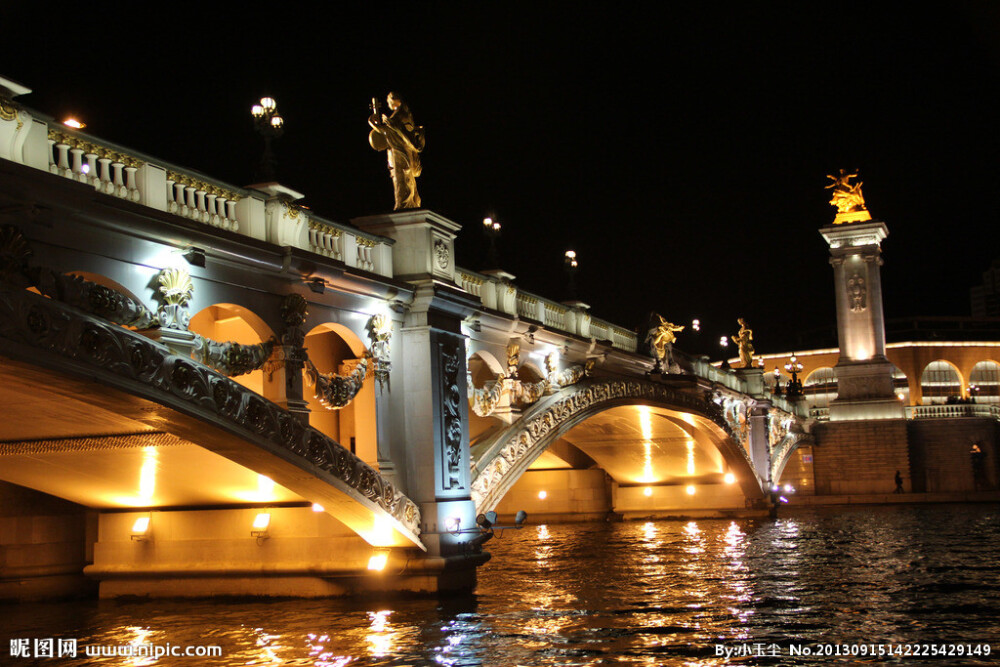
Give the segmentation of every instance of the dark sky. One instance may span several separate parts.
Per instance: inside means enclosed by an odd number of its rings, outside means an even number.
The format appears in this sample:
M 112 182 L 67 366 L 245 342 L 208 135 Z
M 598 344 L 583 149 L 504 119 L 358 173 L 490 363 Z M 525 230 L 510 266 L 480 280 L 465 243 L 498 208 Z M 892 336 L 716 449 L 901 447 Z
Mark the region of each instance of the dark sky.
M 277 144 L 280 182 L 307 194 L 305 202 L 321 215 L 340 221 L 391 209 L 392 196 L 384 158 L 367 145 L 369 99 L 399 89 L 428 135 L 419 187 L 425 206 L 465 225 L 457 243 L 460 266 L 487 269 L 480 221 L 488 214 L 502 222 L 501 263 L 524 289 L 564 299 L 563 251 L 572 246 L 580 256 L 579 295 L 597 315 L 630 328 L 643 326 L 651 309 L 680 324 L 699 316 L 704 331 L 679 335 L 681 349 L 708 351 L 721 334 L 734 334 L 738 315 L 748 318 L 760 351 L 777 350 L 796 332 L 831 326 L 834 320 L 832 273 L 818 228 L 833 220 L 824 175 L 841 167 L 860 168 L 869 210 L 888 225 L 883 276 L 886 316 L 969 315 L 968 291 L 998 252 L 997 166 L 1000 155 L 1000 4 L 958 3 L 920 14 L 909 3 L 825 4 L 821 10 L 757 3 L 736 11 L 677 11 L 673 4 L 603 3 L 591 11 L 576 3 L 377 4 L 349 10 L 336 3 L 308 12 L 289 2 L 266 13 L 243 7 L 215 15 L 168 5 L 138 12 L 85 10 L 62 16 L 1 9 L 7 44 L 2 74 L 35 90 L 19 101 L 57 117 L 77 113 L 96 135 L 240 185 L 251 182 L 260 150 L 248 109 L 264 93 L 276 97 L 287 131 Z

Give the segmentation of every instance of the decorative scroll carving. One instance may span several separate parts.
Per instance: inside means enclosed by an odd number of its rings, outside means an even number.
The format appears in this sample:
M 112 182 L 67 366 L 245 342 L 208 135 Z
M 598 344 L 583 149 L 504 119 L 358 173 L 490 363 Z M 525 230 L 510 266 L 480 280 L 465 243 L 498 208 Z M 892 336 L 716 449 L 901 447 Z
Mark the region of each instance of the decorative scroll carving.
M 865 279 L 857 271 L 847 282 L 847 294 L 850 305 L 851 312 L 863 312 L 867 307 L 867 285 Z
M 491 384 L 478 389 L 474 387 L 470 369 L 467 364 L 467 394 L 471 408 L 475 414 L 481 417 L 486 417 L 493 414 L 500 402 L 505 392 L 505 376 L 501 375 Z
M 443 455 L 443 489 L 462 488 L 462 447 L 463 425 L 460 410 L 459 369 L 462 358 L 462 349 L 457 341 L 440 342 L 441 379 L 440 384 L 442 413 Z
M 450 260 L 450 253 L 447 242 L 442 239 L 436 239 L 434 243 L 434 253 L 436 260 L 439 269 L 445 270 L 448 268 Z
M 793 415 L 777 408 L 772 407 L 768 413 L 767 428 L 768 426 L 768 439 L 769 445 L 772 449 L 782 441 L 788 433 L 795 419 Z
M 327 374 L 320 373 L 311 360 L 305 359 L 306 374 L 310 384 L 315 387 L 314 395 L 326 409 L 336 410 L 343 408 L 350 404 L 362 387 L 367 374 L 370 356 L 367 352 L 364 357 L 358 360 L 356 366 L 351 372 L 343 376 L 331 373 Z
M 553 352 L 548 355 L 545 359 L 545 364 L 547 373 L 546 380 L 549 385 L 548 390 L 557 389 L 574 384 L 584 377 L 589 374 L 587 368 L 576 365 L 570 367 L 559 372 L 557 364 L 557 354 Z
M 486 452 L 472 484 L 471 495 L 479 511 L 492 509 L 514 481 L 548 445 L 551 438 L 563 424 L 572 423 L 582 415 L 598 411 L 603 404 L 608 406 L 631 399 L 652 401 L 667 404 L 673 409 L 683 410 L 707 417 L 734 440 L 735 436 L 722 414 L 721 408 L 701 394 L 693 393 L 642 380 L 602 379 L 589 379 L 565 389 L 549 401 L 536 406 L 518 422 L 500 434 Z M 751 463 L 744 447 L 733 448 L 751 468 Z
M 380 388 L 384 387 L 391 390 L 389 385 L 391 366 L 391 356 L 390 341 L 392 332 L 390 319 L 382 314 L 376 314 L 371 317 L 368 324 L 369 336 L 371 343 L 371 351 L 374 362 L 374 372 L 376 380 Z
M 507 377 L 513 379 L 517 379 L 518 375 L 518 368 L 520 364 L 519 357 L 520 346 L 518 342 L 514 341 L 510 341 L 506 347 L 507 359 Z
M 182 268 L 169 268 L 160 271 L 158 278 L 162 303 L 157 312 L 162 328 L 187 330 L 190 322 L 190 316 L 187 311 L 187 307 L 193 295 L 194 287 L 188 272 Z
M 246 374 L 263 367 L 270 357 L 274 349 L 276 341 L 272 339 L 263 343 L 252 345 L 247 345 L 230 342 L 219 342 L 199 336 L 200 344 L 195 351 L 195 358 L 199 361 L 230 377 Z
M 117 291 L 85 279 L 79 276 L 62 274 L 48 269 L 34 268 L 28 270 L 33 279 L 34 286 L 44 295 L 120 325 L 144 329 L 160 325 L 157 316 L 137 301 Z
M 171 403 L 189 414 L 212 413 L 226 429 L 251 443 L 256 442 L 283 449 L 295 455 L 305 469 L 384 511 L 414 535 L 419 535 L 419 508 L 376 471 L 329 437 L 303 424 L 295 415 L 196 361 L 173 354 L 164 346 L 137 333 L 24 290 L 0 287 L 0 346 L 14 345 L 73 360 L 76 364 L 86 366 L 94 376 L 112 377 L 143 385 L 156 394 L 154 400 Z

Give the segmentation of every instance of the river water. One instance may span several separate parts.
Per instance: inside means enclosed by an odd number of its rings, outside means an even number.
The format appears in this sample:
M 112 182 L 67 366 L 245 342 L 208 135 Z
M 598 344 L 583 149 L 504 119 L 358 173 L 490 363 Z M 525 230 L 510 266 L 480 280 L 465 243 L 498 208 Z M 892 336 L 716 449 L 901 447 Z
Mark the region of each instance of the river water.
M 219 600 L 121 603 L 109 601 L 34 604 L 0 607 L 0 664 L 84 665 L 99 664 L 162 665 L 539 665 L 914 664 L 1000 664 L 1000 505 L 988 504 L 790 510 L 777 520 L 709 520 L 550 525 L 508 531 L 487 545 L 494 559 L 481 570 L 476 596 L 461 599 L 366 602 L 284 600 L 271 602 Z M 116 645 L 137 642 L 159 645 L 221 647 L 221 658 L 67 658 L 39 659 L 10 657 L 7 638 L 49 639 L 76 638 L 81 656 L 83 645 Z M 912 653 L 947 654 L 917 658 Z

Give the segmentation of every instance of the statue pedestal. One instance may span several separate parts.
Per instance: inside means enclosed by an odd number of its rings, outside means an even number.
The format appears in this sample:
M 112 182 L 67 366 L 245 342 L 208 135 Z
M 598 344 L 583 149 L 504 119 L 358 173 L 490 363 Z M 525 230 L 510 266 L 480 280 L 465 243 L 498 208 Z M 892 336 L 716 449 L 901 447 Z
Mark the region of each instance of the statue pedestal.
M 393 276 L 402 280 L 411 280 L 430 277 L 455 284 L 454 240 L 462 225 L 429 210 L 423 209 L 409 209 L 386 214 L 367 216 L 352 219 L 352 223 L 364 231 L 393 239 L 396 243 L 393 249 Z
M 739 379 L 746 384 L 746 393 L 752 396 L 763 398 L 765 397 L 765 385 L 763 377 L 764 373 L 763 369 L 755 367 L 743 368 L 736 369 L 736 374 Z

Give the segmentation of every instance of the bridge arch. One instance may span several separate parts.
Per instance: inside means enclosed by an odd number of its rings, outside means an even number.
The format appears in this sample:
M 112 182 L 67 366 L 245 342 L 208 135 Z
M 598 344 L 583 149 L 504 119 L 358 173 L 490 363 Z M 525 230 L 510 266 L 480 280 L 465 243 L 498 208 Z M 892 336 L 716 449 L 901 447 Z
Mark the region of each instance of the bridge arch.
M 704 391 L 691 388 L 679 389 L 645 380 L 631 379 L 594 378 L 566 387 L 531 406 L 518 421 L 495 434 L 484 445 L 473 469 L 472 497 L 479 511 L 492 510 L 538 457 L 565 434 L 592 417 L 621 406 L 645 406 L 702 446 L 714 448 L 728 467 L 734 472 L 744 496 L 753 500 L 764 496 L 747 452 L 729 428 L 718 405 L 707 398 Z M 633 480 L 632 486 L 642 486 L 642 480 Z
M 345 448 L 373 467 L 378 465 L 376 401 L 374 379 L 370 370 L 359 391 L 347 405 L 334 409 L 324 406 L 315 392 L 307 387 L 304 392 L 310 412 L 309 422 L 314 428 L 336 440 Z M 362 339 L 352 330 L 343 324 L 334 322 L 323 322 L 316 325 L 306 333 L 304 345 L 312 362 L 320 373 L 327 374 L 346 375 L 353 371 L 357 360 L 364 356 L 368 351 Z M 304 379 L 309 375 L 303 369 Z
M 306 427 L 292 414 L 214 370 L 126 328 L 25 290 L 0 288 L 0 355 L 6 359 L 0 366 L 0 379 L 38 383 L 47 393 L 73 402 L 73 414 L 86 414 L 87 405 L 101 413 L 118 415 L 114 425 L 135 424 L 143 430 L 122 437 L 176 437 L 267 477 L 305 499 L 321 504 L 329 513 L 374 546 L 423 546 L 419 536 L 420 512 L 416 505 L 373 468 L 315 429 Z M 37 449 L 39 440 L 25 441 L 22 446 Z

